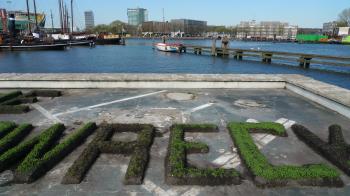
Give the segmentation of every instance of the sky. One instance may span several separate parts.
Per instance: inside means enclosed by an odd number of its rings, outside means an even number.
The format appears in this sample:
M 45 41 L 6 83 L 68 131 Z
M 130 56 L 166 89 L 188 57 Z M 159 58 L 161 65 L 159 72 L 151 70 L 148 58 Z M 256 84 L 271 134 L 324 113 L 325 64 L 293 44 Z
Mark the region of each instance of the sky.
M 208 25 L 219 25 L 232 26 L 237 24 L 241 21 L 247 21 L 251 20 L 262 21 L 277 21 L 288 22 L 293 25 L 297 25 L 300 27 L 321 28 L 323 23 L 336 20 L 340 12 L 346 8 L 350 8 L 350 0 L 221 0 L 219 1 L 207 0 L 114 0 L 74 0 L 75 21 L 80 27 L 84 27 L 84 11 L 93 10 L 95 17 L 95 24 L 107 24 L 115 20 L 119 20 L 127 22 L 127 8 L 134 8 L 138 7 L 148 9 L 149 15 L 149 20 L 153 20 L 162 21 L 163 16 L 162 11 L 164 7 L 165 17 L 165 21 L 178 18 L 184 18 L 208 21 Z M 52 9 L 54 20 L 55 27 L 59 26 L 58 7 L 58 0 L 36 0 L 37 8 L 38 12 L 43 12 L 47 14 L 47 20 L 46 25 L 51 27 L 50 13 Z M 0 8 L 4 8 L 10 10 L 26 10 L 26 0 L 0 0 Z M 29 0 L 31 9 L 33 11 L 33 0 Z M 69 6 L 71 0 L 65 0 Z

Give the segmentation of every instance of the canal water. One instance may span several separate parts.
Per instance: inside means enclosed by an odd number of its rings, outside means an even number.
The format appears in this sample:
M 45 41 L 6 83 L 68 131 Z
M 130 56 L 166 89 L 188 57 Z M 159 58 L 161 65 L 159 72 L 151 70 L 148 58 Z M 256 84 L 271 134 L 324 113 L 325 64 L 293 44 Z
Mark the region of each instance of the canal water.
M 64 51 L 42 51 L 20 52 L 0 52 L 0 73 L 187 73 L 210 74 L 226 74 L 230 73 L 237 74 L 301 74 L 319 80 L 346 88 L 350 90 L 350 68 L 338 67 L 315 66 L 308 70 L 300 69 L 296 64 L 287 66 L 278 64 L 265 64 L 255 61 L 237 61 L 232 59 L 213 57 L 205 55 L 199 56 L 190 53 L 184 54 L 163 53 L 153 49 L 152 44 L 160 40 L 128 39 L 125 46 L 98 46 L 94 48 L 82 47 L 78 47 L 70 48 Z M 350 57 L 350 46 L 341 45 L 308 44 L 286 43 L 256 42 L 245 42 L 235 41 L 230 43 L 230 47 L 234 48 L 251 49 L 304 53 Z M 190 44 L 210 46 L 211 40 L 186 40 L 181 42 L 185 44 Z

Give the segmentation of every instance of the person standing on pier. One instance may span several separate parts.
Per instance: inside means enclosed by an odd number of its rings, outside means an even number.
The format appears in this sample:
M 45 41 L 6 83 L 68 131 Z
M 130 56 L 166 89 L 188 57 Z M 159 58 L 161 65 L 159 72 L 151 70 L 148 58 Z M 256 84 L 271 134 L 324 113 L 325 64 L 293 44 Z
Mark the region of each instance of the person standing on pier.
M 166 41 L 166 36 L 164 34 L 162 37 L 162 43 L 164 43 L 165 45 Z
M 226 50 L 227 49 L 228 49 L 229 44 L 229 40 L 227 36 L 224 36 L 222 40 L 222 48 Z

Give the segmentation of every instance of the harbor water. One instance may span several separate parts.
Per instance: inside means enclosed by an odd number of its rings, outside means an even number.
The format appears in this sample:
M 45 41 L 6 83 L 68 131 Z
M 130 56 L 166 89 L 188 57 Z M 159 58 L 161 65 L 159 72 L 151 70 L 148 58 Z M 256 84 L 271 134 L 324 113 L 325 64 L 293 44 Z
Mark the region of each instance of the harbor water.
M 265 64 L 249 59 L 245 61 L 237 61 L 231 58 L 212 57 L 207 55 L 198 56 L 188 52 L 187 54 L 165 53 L 154 50 L 152 44 L 160 40 L 134 39 L 127 39 L 126 46 L 96 46 L 95 48 L 83 47 L 76 47 L 70 48 L 64 51 L 43 51 L 9 52 L 0 52 L 0 73 L 186 73 L 209 74 L 301 74 L 322 81 L 345 88 L 350 89 L 350 67 L 342 67 L 312 66 L 312 69 L 300 69 L 297 62 L 285 66 L 283 62 L 276 62 L 272 64 Z M 235 48 L 263 50 L 289 52 L 350 57 L 350 46 L 344 45 L 308 44 L 286 43 L 256 42 L 248 42 L 234 41 L 230 43 L 230 48 Z M 212 40 L 179 40 L 184 44 L 207 46 L 211 46 Z

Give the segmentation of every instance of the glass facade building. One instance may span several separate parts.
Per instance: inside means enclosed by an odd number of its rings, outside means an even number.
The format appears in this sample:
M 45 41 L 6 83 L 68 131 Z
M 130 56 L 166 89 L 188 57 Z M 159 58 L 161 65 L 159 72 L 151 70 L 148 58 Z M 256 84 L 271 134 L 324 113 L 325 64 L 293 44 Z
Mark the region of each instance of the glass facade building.
M 128 19 L 128 23 L 129 25 L 138 26 L 142 24 L 143 22 L 147 22 L 148 20 L 148 13 L 147 9 L 141 8 L 129 8 L 127 11 Z
M 94 13 L 91 11 L 87 11 L 83 14 L 85 14 L 85 27 L 86 29 L 90 29 L 94 28 L 95 24 L 94 17 Z

